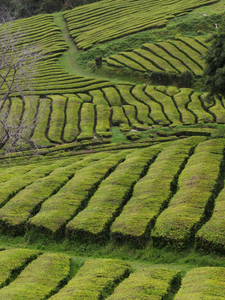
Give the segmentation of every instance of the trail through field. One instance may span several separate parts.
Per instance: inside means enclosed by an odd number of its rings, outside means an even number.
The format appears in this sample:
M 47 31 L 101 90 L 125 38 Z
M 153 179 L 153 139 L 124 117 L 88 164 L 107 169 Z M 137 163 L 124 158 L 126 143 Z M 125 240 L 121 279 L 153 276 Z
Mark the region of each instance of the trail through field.
M 60 28 L 63 37 L 68 46 L 69 47 L 67 51 L 65 51 L 59 59 L 59 63 L 63 69 L 69 73 L 70 74 L 72 74 L 80 76 L 89 77 L 107 80 L 105 79 L 113 80 L 113 82 L 118 83 L 116 82 L 121 82 L 122 78 L 118 79 L 114 78 L 114 76 L 107 75 L 101 76 L 94 74 L 88 71 L 87 69 L 83 69 L 77 62 L 76 58 L 80 50 L 78 50 L 75 44 L 70 36 L 68 27 L 67 26 L 65 19 L 63 17 L 62 12 L 58 12 L 53 14 L 55 24 Z

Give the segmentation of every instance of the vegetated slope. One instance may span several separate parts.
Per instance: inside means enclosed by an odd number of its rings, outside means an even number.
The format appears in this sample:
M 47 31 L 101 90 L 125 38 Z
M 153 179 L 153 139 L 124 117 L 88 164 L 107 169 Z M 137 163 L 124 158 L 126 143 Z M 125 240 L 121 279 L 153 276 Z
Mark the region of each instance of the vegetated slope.
M 168 20 L 187 13 L 195 8 L 205 5 L 214 3 L 216 2 L 207 0 L 199 1 L 192 0 L 187 2 L 182 0 L 170 1 L 155 1 L 141 0 L 137 1 L 131 0 L 119 0 L 115 1 L 105 0 L 100 3 L 102 4 L 95 3 L 76 8 L 69 12 L 65 12 L 64 15 L 69 27 L 70 33 L 78 47 L 82 49 L 88 49 L 94 44 L 110 40 L 147 29 L 161 27 L 166 25 Z
M 211 218 L 215 200 L 221 189 L 221 183 L 224 179 L 224 139 L 206 139 L 206 137 L 191 137 L 171 142 L 159 143 L 153 146 L 140 149 L 121 150 L 115 153 L 105 152 L 87 155 L 76 160 L 72 158 L 57 161 L 46 166 L 37 166 L 23 175 L 19 175 L 1 183 L 1 194 L 0 227 L 4 232 L 16 235 L 22 235 L 31 230 L 35 230 L 54 237 L 65 237 L 71 240 L 94 240 L 98 241 L 112 238 L 116 240 L 132 240 L 138 245 L 144 244 L 152 238 L 155 244 L 165 245 L 169 244 L 175 247 L 188 247 L 192 245 L 197 232 L 207 220 Z M 225 241 L 221 234 L 217 245 L 217 240 L 213 241 L 214 248 L 223 251 L 225 246 Z M 7 168 L 2 170 L 8 174 Z
M 207 43 L 200 43 L 197 39 L 185 37 L 178 37 L 174 40 L 168 40 L 165 42 L 161 42 L 154 44 L 147 43 L 143 44 L 141 48 L 132 51 L 126 52 L 122 52 L 116 55 L 113 55 L 106 59 L 108 65 L 114 67 L 127 67 L 132 69 L 136 71 L 145 72 L 161 72 L 180 73 L 188 71 L 193 73 L 194 75 L 201 76 L 203 73 L 204 63 L 203 56 L 207 50 Z
M 29 94 L 45 95 L 55 93 L 72 92 L 83 87 L 92 85 L 94 88 L 106 85 L 107 80 L 98 80 L 91 78 L 85 78 L 81 76 L 68 74 L 58 63 L 58 57 L 69 48 L 65 41 L 60 30 L 54 22 L 53 15 L 45 14 L 29 18 L 16 20 L 11 23 L 12 24 L 6 23 L 1 29 L 0 33 L 5 31 L 4 27 L 6 27 L 9 34 L 15 34 L 17 39 L 15 47 L 12 53 L 14 55 L 18 55 L 19 51 L 23 51 L 23 47 L 25 48 L 33 45 L 37 46 L 40 57 L 40 59 L 35 63 L 34 68 L 35 71 L 32 78 L 30 90 L 28 90 Z M 3 84 L 0 94 L 7 90 L 6 84 Z M 25 85 L 24 90 L 28 88 Z M 29 73 L 25 75 L 29 77 Z
M 15 248 L 10 250 L 2 250 L 0 253 L 0 266 L 1 264 L 0 277 L 1 281 L 0 296 L 4 299 L 53 299 L 51 300 L 62 299 L 68 300 L 77 299 L 112 299 L 160 299 L 163 297 L 173 297 L 177 290 L 178 292 L 174 299 L 188 299 L 188 294 L 197 299 L 206 298 L 215 299 L 223 299 L 224 285 L 223 279 L 225 272 L 225 267 L 207 267 L 193 268 L 185 275 L 184 275 L 182 266 L 178 267 L 163 265 L 158 266 L 156 265 L 143 264 L 133 269 L 134 264 L 123 260 L 102 258 L 98 259 L 86 258 L 84 264 L 79 266 L 78 271 L 74 274 L 71 273 L 72 269 L 72 261 L 76 262 L 76 258 L 71 259 L 69 255 L 64 254 L 42 253 L 39 251 Z
M 142 85 L 122 84 L 113 86 L 106 88 L 99 88 L 93 91 L 91 85 L 86 87 L 82 93 L 70 94 L 69 92 L 61 95 L 50 95 L 44 98 L 40 98 L 36 95 L 28 96 L 23 100 L 18 97 L 8 100 L 3 108 L 9 110 L 8 121 L 14 122 L 16 114 L 18 120 L 24 120 L 28 123 L 35 119 L 35 128 L 31 129 L 26 133 L 28 138 L 32 137 L 35 143 L 40 147 L 54 146 L 58 144 L 76 142 L 74 141 L 92 140 L 96 138 L 105 139 L 106 143 L 112 136 L 112 131 L 113 127 L 118 126 L 123 133 L 129 138 L 136 135 L 130 130 L 144 131 L 148 130 L 157 125 L 164 126 L 192 125 L 208 123 L 216 123 L 225 124 L 225 118 L 224 99 L 214 98 L 211 103 L 207 102 L 207 93 L 196 93 L 193 89 L 187 88 L 180 88 L 160 86 L 150 86 Z M 4 134 L 1 128 L 0 129 L 0 135 Z

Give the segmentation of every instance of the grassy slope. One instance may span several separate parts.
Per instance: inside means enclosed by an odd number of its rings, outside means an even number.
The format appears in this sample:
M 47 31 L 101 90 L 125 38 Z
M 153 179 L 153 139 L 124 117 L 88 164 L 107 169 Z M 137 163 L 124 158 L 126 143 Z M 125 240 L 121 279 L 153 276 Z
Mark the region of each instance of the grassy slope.
M 137 249 L 128 243 L 124 244 L 118 244 L 111 242 L 102 245 L 67 241 L 68 240 L 56 241 L 30 233 L 27 237 L 13 237 L 0 235 L 0 248 L 14 248 L 18 247 L 25 248 L 38 249 L 44 251 L 66 253 L 72 256 L 72 274 L 74 275 L 88 257 L 101 257 L 118 258 L 130 260 L 133 268 L 138 269 L 144 266 L 152 264 L 169 264 L 180 268 L 184 274 L 189 270 L 198 266 L 221 266 L 225 267 L 225 256 L 214 253 L 207 255 L 200 252 L 196 253 L 193 248 L 178 252 L 172 251 L 166 248 L 162 249 L 153 248 L 150 242 L 144 249 Z M 61 13 L 54 14 L 56 24 L 62 29 L 65 39 L 70 47 L 68 51 L 64 53 L 59 62 L 64 69 L 72 74 L 78 74 L 83 76 L 102 77 L 106 78 L 105 72 L 109 72 L 104 66 L 101 70 L 96 70 L 89 62 L 89 70 L 85 70 L 84 67 L 88 61 L 92 61 L 94 57 L 100 54 L 105 57 L 124 50 L 137 48 L 143 43 L 147 41 L 155 42 L 181 33 L 188 36 L 212 32 L 215 29 L 214 24 L 219 18 L 220 12 L 224 10 L 225 6 L 225 0 L 221 0 L 220 2 L 208 7 L 199 8 L 186 16 L 172 21 L 168 24 L 167 28 L 155 31 L 147 31 L 100 45 L 96 45 L 93 49 L 83 52 L 78 51 L 66 33 L 66 29 L 65 24 L 61 17 Z M 108 73 L 107 77 L 116 81 L 127 80 L 126 74 L 122 74 L 117 75 Z M 137 78 L 131 77 L 131 81 L 137 83 L 142 81 L 142 78 Z M 120 133 L 117 131 L 118 140 L 115 138 L 113 142 L 121 141 Z M 192 25 L 197 22 L 199 25 L 192 31 Z M 91 73 L 90 69 L 95 71 L 95 74 Z M 44 158 L 42 163 L 45 163 Z

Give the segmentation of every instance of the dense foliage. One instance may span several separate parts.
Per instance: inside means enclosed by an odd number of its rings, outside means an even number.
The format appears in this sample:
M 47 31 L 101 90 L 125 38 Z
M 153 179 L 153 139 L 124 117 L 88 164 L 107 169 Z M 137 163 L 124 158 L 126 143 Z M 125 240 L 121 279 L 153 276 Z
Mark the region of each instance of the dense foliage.
M 206 66 L 204 73 L 206 77 L 205 80 L 205 84 L 206 88 L 210 90 L 211 94 L 220 94 L 225 95 L 225 31 L 223 27 L 222 29 L 218 29 L 218 31 L 211 36 L 210 41 L 211 41 L 211 45 L 208 50 L 205 56 Z

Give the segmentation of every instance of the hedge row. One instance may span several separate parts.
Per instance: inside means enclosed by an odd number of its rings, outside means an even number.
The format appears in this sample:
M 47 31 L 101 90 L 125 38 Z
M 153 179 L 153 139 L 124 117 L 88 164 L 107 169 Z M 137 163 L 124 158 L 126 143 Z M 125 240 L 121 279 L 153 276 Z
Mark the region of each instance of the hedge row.
M 126 35 L 152 28 L 155 28 L 165 26 L 168 20 L 191 11 L 195 8 L 207 4 L 214 3 L 214 1 L 205 0 L 199 1 L 194 0 L 187 2 L 183 0 L 179 0 L 168 2 L 162 1 L 155 2 L 143 0 L 137 1 L 132 0 L 132 1 L 125 2 L 121 0 L 109 4 L 108 0 L 103 0 L 100 7 L 96 2 L 85 6 L 85 9 L 78 7 L 68 12 L 63 13 L 69 27 L 70 33 L 78 47 L 84 50 L 90 48 L 94 44 L 114 39 Z
M 9 284 L 15 274 L 18 273 L 25 268 L 25 266 L 33 260 L 37 258 L 40 253 L 39 251 L 24 249 L 12 249 L 10 250 L 5 250 L 0 252 L 0 288 L 1 288 Z
M 96 136 L 100 137 L 111 137 L 112 135 L 112 133 L 110 131 L 110 109 L 108 106 L 104 105 L 97 105 L 95 109 L 96 109 L 96 117 L 97 121 L 96 128 L 95 132 Z
M 46 176 L 56 169 L 58 166 L 57 164 L 54 164 L 50 165 L 37 167 L 30 171 L 22 175 L 23 176 L 14 177 L 10 180 L 9 180 L 4 183 L 0 184 L 1 191 L 0 196 L 0 207 L 1 207 L 6 204 L 6 202 L 21 190 L 25 188 L 26 186 L 31 184 L 33 182 L 38 179 Z
M 156 221 L 155 226 L 153 230 L 152 237 L 155 244 L 171 244 L 172 246 L 183 247 L 190 245 L 193 241 L 195 235 L 197 231 L 203 224 L 212 209 L 215 195 L 219 191 L 221 171 L 220 169 L 222 164 L 223 159 L 224 139 L 215 139 L 200 143 L 197 147 L 194 153 L 189 160 L 185 168 L 181 174 L 178 181 L 178 191 L 171 200 L 167 209 L 163 211 Z
M 185 37 L 183 40 L 182 38 L 177 40 L 170 40 L 162 43 L 154 44 L 146 43 L 142 45 L 141 49 L 136 49 L 132 51 L 126 52 L 122 52 L 116 55 L 111 56 L 106 60 L 108 65 L 118 67 L 124 66 L 138 71 L 142 71 L 157 72 L 161 71 L 173 73 L 181 73 L 187 71 L 191 71 L 197 75 L 202 75 L 202 70 L 204 66 L 202 55 L 206 53 L 206 48 L 202 46 L 193 38 L 186 38 L 187 40 L 185 44 Z M 116 65 L 117 62 L 121 65 Z M 187 44 L 188 41 L 191 45 Z M 202 52 L 199 53 L 200 49 Z M 195 45 L 197 49 L 194 48 Z
M 107 159 L 108 153 L 97 154 L 89 159 L 88 158 L 79 164 L 82 168 L 75 173 L 74 177 L 63 186 L 56 195 L 54 195 L 45 201 L 42 206 L 40 212 L 29 220 L 29 227 L 34 227 L 48 233 L 55 235 L 59 233 L 64 234 L 65 225 L 69 221 L 81 210 L 86 206 L 90 198 L 104 178 L 108 176 L 111 171 L 125 158 L 127 152 L 122 152 L 117 155 L 111 155 Z M 98 160 L 95 163 L 92 159 Z
M 180 283 L 181 279 L 181 271 L 158 266 L 152 267 L 151 267 L 144 269 L 144 268 L 133 273 L 118 286 L 115 290 L 112 295 L 107 298 L 109 300 L 115 300 L 120 299 L 120 300 L 143 299 L 166 299 L 170 296 L 172 289 Z
M 201 102 L 199 98 L 201 94 L 202 93 L 196 92 L 194 92 L 190 97 L 191 101 L 188 104 L 187 108 L 196 115 L 198 124 L 199 123 L 210 123 L 214 121 L 214 120 L 213 116 L 204 110 L 202 106 Z
M 173 96 L 176 104 L 179 109 L 180 113 L 181 113 L 182 123 L 186 125 L 193 124 L 196 122 L 197 122 L 197 115 L 195 118 L 195 115 L 189 110 L 188 109 L 189 102 L 191 101 L 190 96 L 193 91 L 192 89 L 188 88 L 181 88 L 179 93 L 178 93 Z
M 49 97 L 52 99 L 51 111 L 50 120 L 51 118 L 50 126 L 48 132 L 48 138 L 51 142 L 56 143 L 62 143 L 62 133 L 63 135 L 62 128 L 63 130 L 65 119 L 64 121 L 65 115 L 65 109 L 66 101 L 66 97 L 62 96 L 53 96 L 53 95 Z
M 2 299 L 29 300 L 34 299 L 39 300 L 46 299 L 56 292 L 62 283 L 67 281 L 69 275 L 70 267 L 70 257 L 66 255 L 62 254 L 45 254 L 40 256 L 35 260 L 30 263 L 12 283 L 7 286 L 0 289 L 0 298 Z
M 40 208 L 42 203 L 60 190 L 74 175 L 77 171 L 87 164 L 83 162 L 77 162 L 65 167 L 59 167 L 46 177 L 38 179 L 26 187 L 10 200 L 5 206 L 0 209 L 0 222 L 1 226 L 4 230 L 9 231 L 17 235 L 25 233 L 26 229 L 26 222 L 30 217 L 38 212 Z
M 201 267 L 199 268 L 195 268 L 189 271 L 186 275 L 182 281 L 181 289 L 179 290 L 174 299 L 177 300 L 201 299 L 208 300 L 220 300 L 224 299 L 224 293 L 225 287 L 224 280 L 225 272 L 225 268 L 221 267 Z
M 107 238 L 109 233 L 109 227 L 120 212 L 125 203 L 129 200 L 135 183 L 145 174 L 149 166 L 154 160 L 160 150 L 161 145 L 157 146 L 135 151 L 127 156 L 125 161 L 118 166 L 113 173 L 101 183 L 98 189 L 89 202 L 86 208 L 82 211 L 72 220 L 67 224 L 66 233 L 69 238 L 72 239 L 79 235 L 80 239 L 90 237 L 94 239 Z
M 95 84 L 94 80 L 89 81 L 77 81 L 76 86 L 80 85 L 79 92 L 82 88 L 82 84 L 86 85 L 83 92 L 74 93 L 69 89 L 61 90 L 62 96 L 58 95 L 52 95 L 47 98 L 40 98 L 36 95 L 26 97 L 24 102 L 19 98 L 12 98 L 5 106 L 3 110 L 10 110 L 8 121 L 12 123 L 12 126 L 18 126 L 19 119 L 25 121 L 27 125 L 26 133 L 26 137 L 31 137 L 39 148 L 51 146 L 65 142 L 81 141 L 87 139 L 93 139 L 96 132 L 98 137 L 109 137 L 113 134 L 110 130 L 112 126 L 119 126 L 122 131 L 128 131 L 132 128 L 139 130 L 145 130 L 149 129 L 149 125 L 186 125 L 198 123 L 212 123 L 217 121 L 223 124 L 225 121 L 224 99 L 215 98 L 208 105 L 207 93 L 199 93 L 195 92 L 191 89 L 183 88 L 178 89 L 174 87 L 137 85 L 125 84 L 119 84 L 115 86 L 107 87 L 103 87 L 102 84 Z M 103 117 L 103 110 L 105 115 L 105 121 L 98 120 L 98 116 Z M 96 105 L 103 108 L 97 113 Z M 28 146 L 20 144 L 23 149 Z M 0 134 L 4 134 L 1 126 Z M 108 116 L 110 107 L 110 117 Z M 69 85 L 74 86 L 70 82 Z
M 211 219 L 205 224 L 203 226 L 198 232 L 196 236 L 196 242 L 197 248 L 202 249 L 203 249 L 207 252 L 212 251 L 218 251 L 222 253 L 224 253 L 225 247 L 225 221 L 224 217 L 225 207 L 225 188 L 223 188 L 218 197 L 215 201 L 215 205 Z
M 95 114 L 94 105 L 91 103 L 85 103 L 82 105 L 80 117 L 81 118 L 80 123 L 80 127 L 81 133 L 78 135 L 77 140 L 79 141 L 87 139 L 91 139 L 93 138 L 95 123 Z
M 113 290 L 116 285 L 129 275 L 131 269 L 129 264 L 123 261 L 115 259 L 88 259 L 85 263 L 79 270 L 74 278 L 71 279 L 65 287 L 61 289 L 58 293 L 50 298 L 52 300 L 62 299 L 67 300 L 77 299 L 78 300 L 88 300 L 93 299 L 91 300 L 105 299 Z
M 172 144 L 166 145 L 167 147 L 163 149 L 149 169 L 146 175 L 138 181 L 134 188 L 133 194 L 131 198 L 124 208 L 122 212 L 112 225 L 111 230 L 112 237 L 121 240 L 128 239 L 135 241 L 135 243 L 141 243 L 150 237 L 150 232 L 154 225 L 156 219 L 161 212 L 168 204 L 176 189 L 177 180 L 180 172 L 184 168 L 189 156 L 197 144 L 205 139 L 200 137 L 198 138 L 190 138 L 173 142 Z
M 149 109 L 148 106 L 138 101 L 132 96 L 131 91 L 131 87 L 126 85 L 118 85 L 117 88 L 122 98 L 124 103 L 126 104 L 135 106 L 135 107 L 137 111 L 137 118 L 138 122 L 142 124 L 144 123 L 145 126 L 151 125 L 153 124 L 152 120 L 148 117 L 149 113 Z

